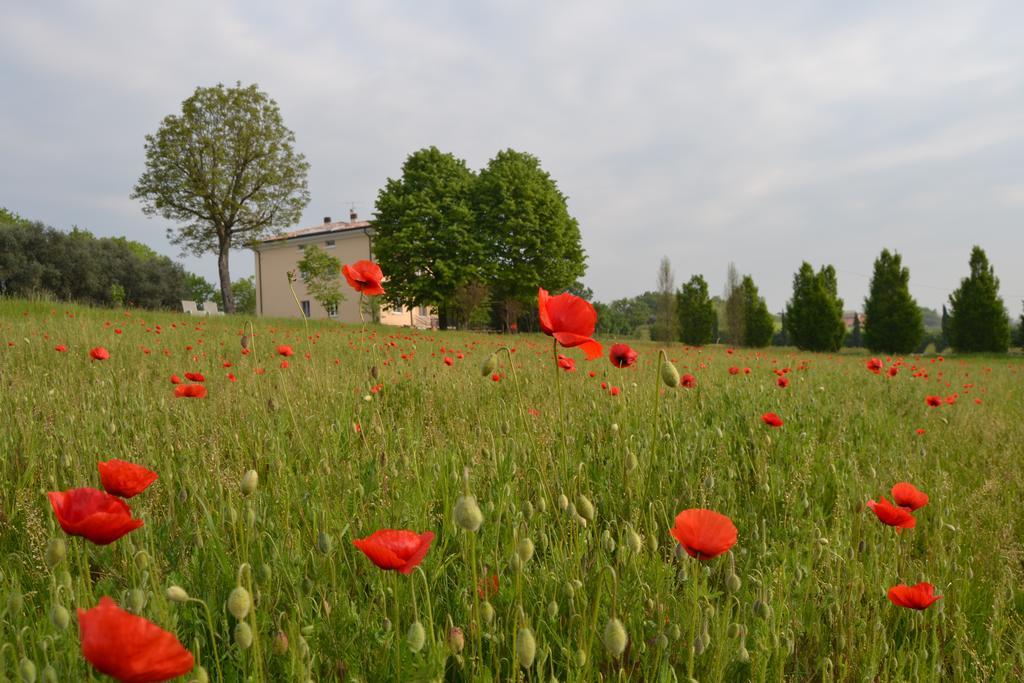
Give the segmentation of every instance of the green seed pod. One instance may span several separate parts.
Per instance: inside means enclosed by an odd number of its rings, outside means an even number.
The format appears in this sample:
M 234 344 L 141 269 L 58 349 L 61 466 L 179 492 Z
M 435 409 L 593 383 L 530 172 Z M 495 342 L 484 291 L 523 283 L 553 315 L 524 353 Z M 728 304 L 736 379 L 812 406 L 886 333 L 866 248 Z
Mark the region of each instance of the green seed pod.
M 666 649 L 668 645 L 669 641 L 668 637 L 665 633 L 661 633 L 657 638 L 656 644 L 659 649 Z
M 529 537 L 524 537 L 519 540 L 516 551 L 519 558 L 524 564 L 532 558 L 535 550 L 533 541 Z
M 270 582 L 272 577 L 272 570 L 269 564 L 262 564 L 257 571 L 257 581 L 262 584 L 266 584 Z
M 643 540 L 639 534 L 631 527 L 628 527 L 626 533 L 626 546 L 635 554 L 639 554 L 643 548 Z
M 71 591 L 73 586 L 73 581 L 70 573 L 66 568 L 60 572 L 58 579 L 59 582 L 66 590 Z
M 616 543 L 609 530 L 605 529 L 602 533 L 601 538 L 601 542 L 603 547 L 608 554 L 614 553 L 616 547 Z
M 49 540 L 45 554 L 45 559 L 47 566 L 53 569 L 65 559 L 66 555 L 66 548 L 65 541 L 61 538 L 53 538 Z
M 423 647 L 425 643 L 426 633 L 423 625 L 417 620 L 412 623 L 409 628 L 406 635 L 407 644 L 413 653 L 418 653 Z
M 657 529 L 658 528 L 654 527 L 647 536 L 647 541 L 648 549 L 652 554 L 657 553 L 658 548 Z
M 278 630 L 273 639 L 272 649 L 274 654 L 280 656 L 285 654 L 289 648 L 289 640 L 286 633 L 282 630 Z
M 563 511 L 567 511 L 570 503 L 568 497 L 563 493 L 558 496 L 557 502 L 559 509 Z
M 509 567 L 511 571 L 516 572 L 520 571 L 522 567 L 522 562 L 518 554 L 514 553 L 509 557 Z
M 626 458 L 626 467 L 627 471 L 631 472 L 635 470 L 638 466 L 638 460 L 636 455 L 631 451 L 627 451 Z
M 701 655 L 706 650 L 707 644 L 704 638 L 703 634 L 696 637 L 693 643 L 693 649 L 696 655 Z
M 575 653 L 575 659 L 577 667 L 582 667 L 586 664 L 587 660 L 587 655 L 586 651 L 579 647 Z
M 139 615 L 144 608 L 147 601 L 147 597 L 146 592 L 138 588 L 132 588 L 128 594 L 128 599 L 129 611 Z
M 171 585 L 166 589 L 165 594 L 168 599 L 177 603 L 185 603 L 191 598 L 185 589 L 176 585 Z
M 734 622 L 730 623 L 727 629 L 727 637 L 732 638 L 737 638 L 740 634 L 740 625 Z
M 327 555 L 331 552 L 333 545 L 332 539 L 330 535 L 323 531 L 318 533 L 317 544 L 317 548 L 322 554 Z
M 577 496 L 576 503 L 576 507 L 578 514 L 589 522 L 593 522 L 595 517 L 595 509 L 593 503 L 584 495 L 581 494 Z
M 234 632 L 234 641 L 242 650 L 247 649 L 251 646 L 253 639 L 253 633 L 248 623 L 240 620 L 236 625 Z
M 613 617 L 608 620 L 604 629 L 602 639 L 606 649 L 610 656 L 614 658 L 621 656 L 625 649 L 628 641 L 628 637 L 623 624 L 619 619 Z
M 546 513 L 547 509 L 546 499 L 542 497 L 538 498 L 536 506 L 538 511 L 543 514 Z
M 465 644 L 465 638 L 463 630 L 461 628 L 452 626 L 449 630 L 447 636 L 447 644 L 452 653 L 458 655 L 463 651 Z
M 661 365 L 661 378 L 664 384 L 670 388 L 675 388 L 679 386 L 680 380 L 680 376 L 678 371 L 674 364 L 667 360 L 664 360 Z
M 523 503 L 523 513 L 524 517 L 528 520 L 532 519 L 534 512 L 534 507 L 531 501 L 528 500 Z
M 709 490 L 714 488 L 715 483 L 715 479 L 713 474 L 708 474 L 704 479 L 702 483 L 703 487 Z
M 256 524 L 257 518 L 256 512 L 252 506 L 246 506 L 246 523 L 249 528 L 254 528 Z
M 725 582 L 726 588 L 729 593 L 735 593 L 739 591 L 742 585 L 742 582 L 739 576 L 734 573 L 727 575 Z
M 70 622 L 70 613 L 64 606 L 58 603 L 55 603 L 50 610 L 50 619 L 54 626 L 60 630 L 65 630 L 68 626 Z
M 516 650 L 518 662 L 521 668 L 528 669 L 533 665 L 536 653 L 536 642 L 532 630 L 527 627 L 521 627 L 518 632 Z
M 249 593 L 243 586 L 236 586 L 231 592 L 227 602 L 228 610 L 236 620 L 240 621 L 246 618 L 252 606 L 252 601 Z
M 738 661 L 743 664 L 747 664 L 750 663 L 750 655 L 745 645 L 741 643 L 738 649 L 737 656 Z
M 6 610 L 8 616 L 16 616 L 21 612 L 23 605 L 23 596 L 19 589 L 15 587 L 9 594 L 7 599 Z
M 484 623 L 489 625 L 493 622 L 495 614 L 492 604 L 488 601 L 484 601 L 480 606 L 481 617 Z
M 470 532 L 475 532 L 479 530 L 483 520 L 483 515 L 473 495 L 465 495 L 458 498 L 453 510 L 453 519 L 456 525 L 460 528 Z
M 771 618 L 772 614 L 771 607 L 766 603 L 760 600 L 755 600 L 753 604 L 753 611 L 756 616 L 762 619 L 767 620 Z
M 23 657 L 19 663 L 19 672 L 20 680 L 24 683 L 35 683 L 37 676 L 37 671 L 34 662 L 26 657 Z
M 258 474 L 253 468 L 244 473 L 240 485 L 240 489 L 243 496 L 248 496 L 253 494 L 257 488 L 259 479 Z
M 209 683 L 209 676 L 205 668 L 201 666 L 197 665 L 194 671 L 195 674 L 194 683 Z
M 486 377 L 492 375 L 496 370 L 498 366 L 498 353 L 493 353 L 484 360 L 480 366 L 481 376 Z
M 681 638 L 682 632 L 680 625 L 677 623 L 673 623 L 669 630 L 669 634 L 672 639 L 677 641 Z
M 559 612 L 559 606 L 557 601 L 553 600 L 547 604 L 547 612 L 548 616 L 552 619 L 556 618 Z
M 59 680 L 56 669 L 50 664 L 47 664 L 44 668 L 41 675 L 42 680 L 45 683 L 58 683 Z
M 566 582 L 563 587 L 563 593 L 567 599 L 571 600 L 574 598 L 575 588 L 572 582 Z

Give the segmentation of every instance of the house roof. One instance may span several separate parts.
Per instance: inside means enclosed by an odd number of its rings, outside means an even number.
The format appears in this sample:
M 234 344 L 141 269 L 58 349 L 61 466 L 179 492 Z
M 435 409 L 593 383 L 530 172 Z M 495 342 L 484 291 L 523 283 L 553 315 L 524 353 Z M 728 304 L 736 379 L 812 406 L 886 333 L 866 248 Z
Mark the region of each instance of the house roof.
M 258 244 L 270 244 L 282 242 L 292 239 L 313 237 L 314 236 L 335 234 L 363 230 L 371 227 L 371 222 L 363 220 L 350 221 L 352 222 L 338 221 L 328 222 L 272 236 L 259 241 Z

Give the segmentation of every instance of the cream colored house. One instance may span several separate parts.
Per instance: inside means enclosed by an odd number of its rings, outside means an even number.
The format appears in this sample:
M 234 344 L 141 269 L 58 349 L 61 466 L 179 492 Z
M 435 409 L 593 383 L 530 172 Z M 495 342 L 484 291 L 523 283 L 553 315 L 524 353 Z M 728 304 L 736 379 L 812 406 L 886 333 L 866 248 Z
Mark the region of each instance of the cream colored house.
M 362 259 L 372 260 L 372 245 L 373 229 L 370 222 L 358 220 L 358 216 L 352 211 L 349 221 L 333 221 L 326 216 L 322 224 L 296 230 L 262 240 L 253 247 L 255 255 L 255 280 L 258 316 L 301 317 L 288 285 L 287 272 L 294 272 L 298 277 L 298 265 L 307 246 L 316 245 L 344 264 L 350 264 Z M 338 277 L 342 284 L 346 299 L 334 311 L 328 311 L 309 295 L 300 277 L 292 284 L 303 312 L 311 319 L 334 319 L 348 323 L 360 323 L 359 295 L 352 290 L 339 272 Z M 424 307 L 409 310 L 404 308 L 394 309 L 386 306 L 381 310 L 380 323 L 388 325 L 415 327 L 421 329 L 436 328 L 439 322 L 436 314 Z

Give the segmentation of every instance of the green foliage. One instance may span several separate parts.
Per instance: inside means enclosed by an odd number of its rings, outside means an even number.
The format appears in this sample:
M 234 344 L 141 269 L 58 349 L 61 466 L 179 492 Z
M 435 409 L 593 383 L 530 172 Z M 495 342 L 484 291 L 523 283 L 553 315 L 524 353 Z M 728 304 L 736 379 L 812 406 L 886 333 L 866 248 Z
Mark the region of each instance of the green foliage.
M 865 318 L 864 345 L 874 353 L 904 354 L 913 352 L 917 348 L 924 331 L 921 311 L 909 290 L 909 270 L 902 266 L 901 256 L 884 248 L 875 262 L 868 296 L 865 300 L 864 307 Z
M 850 333 L 846 339 L 845 344 L 848 347 L 855 348 L 859 348 L 863 346 L 861 319 L 862 315 L 855 311 L 854 310 L 852 326 Z
M 342 287 L 341 276 L 341 261 L 316 245 L 310 245 L 304 248 L 303 258 L 297 263 L 301 277 L 309 294 L 327 311 L 336 311 L 338 306 L 345 298 Z
M 846 332 L 843 316 L 843 301 L 838 297 L 835 271 L 832 266 L 823 266 L 816 274 L 809 263 L 804 262 L 794 277 L 793 296 L 786 309 L 786 326 L 791 343 L 804 350 L 819 351 L 837 351 L 842 345 Z
M 464 161 L 430 146 L 410 154 L 403 165 L 400 179 L 389 179 L 378 194 L 374 219 L 374 251 L 376 259 L 388 277 L 387 298 L 392 303 L 411 307 L 423 305 L 447 309 L 460 287 L 472 281 L 484 281 L 487 274 L 487 250 L 481 233 L 477 228 L 470 202 L 470 195 L 475 177 Z
M 744 299 L 744 291 L 741 278 L 735 264 L 730 263 L 728 267 L 724 297 L 725 340 L 734 345 L 742 345 L 745 340 L 746 305 Z
M 236 280 L 232 283 L 231 289 L 235 304 L 235 314 L 244 315 L 256 315 L 256 296 L 255 279 L 253 275 L 248 277 Z M 221 294 L 218 290 L 210 299 L 220 307 L 224 306 L 223 305 Z
M 0 206 L 0 226 L 7 225 L 22 225 L 22 226 L 31 224 L 31 222 L 12 211 L 4 207 Z
M 0 293 L 10 296 L 48 295 L 65 300 L 72 300 L 101 305 L 124 305 L 148 308 L 177 308 L 186 291 L 186 275 L 182 267 L 166 257 L 159 256 L 143 245 L 121 238 L 97 238 L 87 231 L 75 229 L 68 234 L 39 223 L 19 219 L 14 223 L 0 224 Z
M 676 296 L 674 280 L 674 276 L 669 259 L 666 255 L 660 262 L 657 280 L 658 294 L 654 323 L 651 328 L 650 339 L 665 343 L 678 340 L 678 317 L 676 309 Z
M 598 315 L 597 328 L 597 334 L 624 336 L 641 336 L 643 328 L 649 328 L 655 321 L 659 296 L 657 292 L 647 291 L 635 297 L 624 298 L 612 301 L 609 305 L 599 302 L 593 303 Z
M 740 287 L 744 306 L 743 313 L 744 346 L 751 347 L 764 347 L 770 344 L 775 330 L 774 319 L 768 309 L 764 298 L 760 296 L 752 276 L 744 276 Z
M 983 250 L 975 245 L 970 256 L 970 275 L 962 280 L 959 288 L 950 295 L 950 309 L 948 331 L 949 344 L 958 352 L 1004 352 L 1008 349 L 1010 337 L 1009 317 L 1005 306 L 999 295 L 999 281 Z
M 228 261 L 229 249 L 243 247 L 279 228 L 296 223 L 309 200 L 306 177 L 308 162 L 294 150 L 294 134 L 284 126 L 277 104 L 254 84 L 243 88 L 239 82 L 235 87 L 199 87 L 182 105 L 182 114 L 166 116 L 155 134 L 145 136 L 146 167 L 131 195 L 143 203 L 143 212 L 185 224 L 167 231 L 171 242 L 196 255 L 216 252 L 224 310 L 234 312 Z
M 1016 329 L 1015 342 L 1016 346 L 1020 347 L 1024 347 L 1024 312 L 1022 312 L 1017 324 Z
M 677 295 L 677 313 L 679 321 L 680 337 L 684 343 L 697 346 L 707 344 L 714 340 L 714 336 L 717 320 L 717 315 L 714 304 L 709 297 L 707 284 L 702 275 L 697 274 L 692 276 L 688 282 L 683 284 Z
M 479 174 L 473 188 L 472 202 L 477 228 L 487 248 L 487 257 L 494 267 L 490 273 L 492 294 L 498 302 L 516 301 L 523 305 L 533 303 L 539 286 L 553 292 L 561 292 L 574 284 L 585 271 L 585 257 L 582 247 L 578 223 L 568 212 L 566 199 L 548 173 L 543 170 L 538 159 L 529 154 L 509 149 L 498 153 Z
M 185 282 L 186 292 L 184 296 L 184 300 L 190 300 L 200 304 L 206 301 L 214 301 L 219 294 L 211 283 L 201 276 L 193 273 L 186 273 L 185 278 Z

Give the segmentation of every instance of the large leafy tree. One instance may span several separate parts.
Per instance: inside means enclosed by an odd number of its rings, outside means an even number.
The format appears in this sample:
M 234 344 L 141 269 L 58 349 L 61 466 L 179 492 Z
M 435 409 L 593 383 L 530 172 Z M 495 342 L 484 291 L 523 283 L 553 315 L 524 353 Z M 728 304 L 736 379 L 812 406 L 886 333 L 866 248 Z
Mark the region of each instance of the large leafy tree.
M 496 300 L 504 303 L 507 312 L 514 309 L 513 303 L 529 305 L 536 296 L 538 286 L 553 291 L 562 291 L 572 286 L 585 271 L 585 257 L 581 242 L 578 223 L 569 213 L 565 197 L 537 158 L 529 154 L 509 149 L 498 153 L 480 173 L 474 185 L 473 206 L 478 228 L 487 248 L 487 256 L 493 264 L 492 291 Z
M 338 259 L 316 245 L 310 245 L 304 248 L 303 258 L 298 262 L 299 274 L 309 294 L 327 311 L 336 311 L 338 306 L 345 298 L 342 288 L 340 272 L 342 265 Z
M 740 287 L 743 293 L 743 329 L 744 333 L 743 344 L 749 347 L 764 347 L 770 345 L 774 332 L 774 320 L 763 297 L 760 296 L 757 288 L 751 276 L 747 275 L 743 277 Z
M 875 261 L 868 296 L 864 302 L 865 324 L 863 335 L 864 345 L 873 352 L 896 353 L 910 353 L 916 350 L 924 332 L 921 310 L 909 291 L 909 270 L 902 266 L 901 256 L 897 253 L 891 253 L 888 249 L 884 249 Z
M 837 282 L 834 267 L 824 265 L 816 274 L 810 263 L 804 262 L 794 277 L 792 298 L 786 308 L 786 328 L 791 342 L 801 349 L 815 351 L 836 351 L 841 347 L 846 331 L 842 316 L 843 304 L 837 293 Z
M 141 201 L 146 215 L 156 215 L 185 225 L 167 229 L 171 242 L 194 254 L 217 253 L 222 298 L 226 312 L 235 311 L 229 268 L 229 252 L 298 221 L 309 199 L 306 177 L 308 165 L 303 156 L 294 150 L 294 134 L 285 126 L 276 103 L 254 84 L 244 87 L 238 82 L 235 87 L 199 87 L 182 105 L 182 113 L 166 116 L 155 134 L 145 136 L 146 167 L 131 196 Z
M 714 339 L 713 335 L 717 319 L 717 313 L 715 307 L 708 294 L 708 286 L 702 275 L 697 274 L 692 276 L 688 282 L 684 283 L 677 294 L 677 309 L 680 331 L 680 338 L 684 343 L 692 345 L 703 345 L 709 343 Z
M 970 275 L 962 280 L 959 288 L 950 295 L 950 309 L 948 325 L 948 341 L 955 350 L 969 352 L 1004 352 L 1008 349 L 1010 336 L 1009 316 L 1003 301 L 999 296 L 999 281 L 983 250 L 976 245 L 972 250 L 970 258 Z
M 389 180 L 378 194 L 374 219 L 374 255 L 388 279 L 387 297 L 393 303 L 410 307 L 427 306 L 440 308 L 442 326 L 447 323 L 449 307 L 453 305 L 457 293 L 470 283 L 485 282 L 488 260 L 482 237 L 476 227 L 470 199 L 474 176 L 464 161 L 430 146 L 410 154 L 403 165 L 401 177 Z

